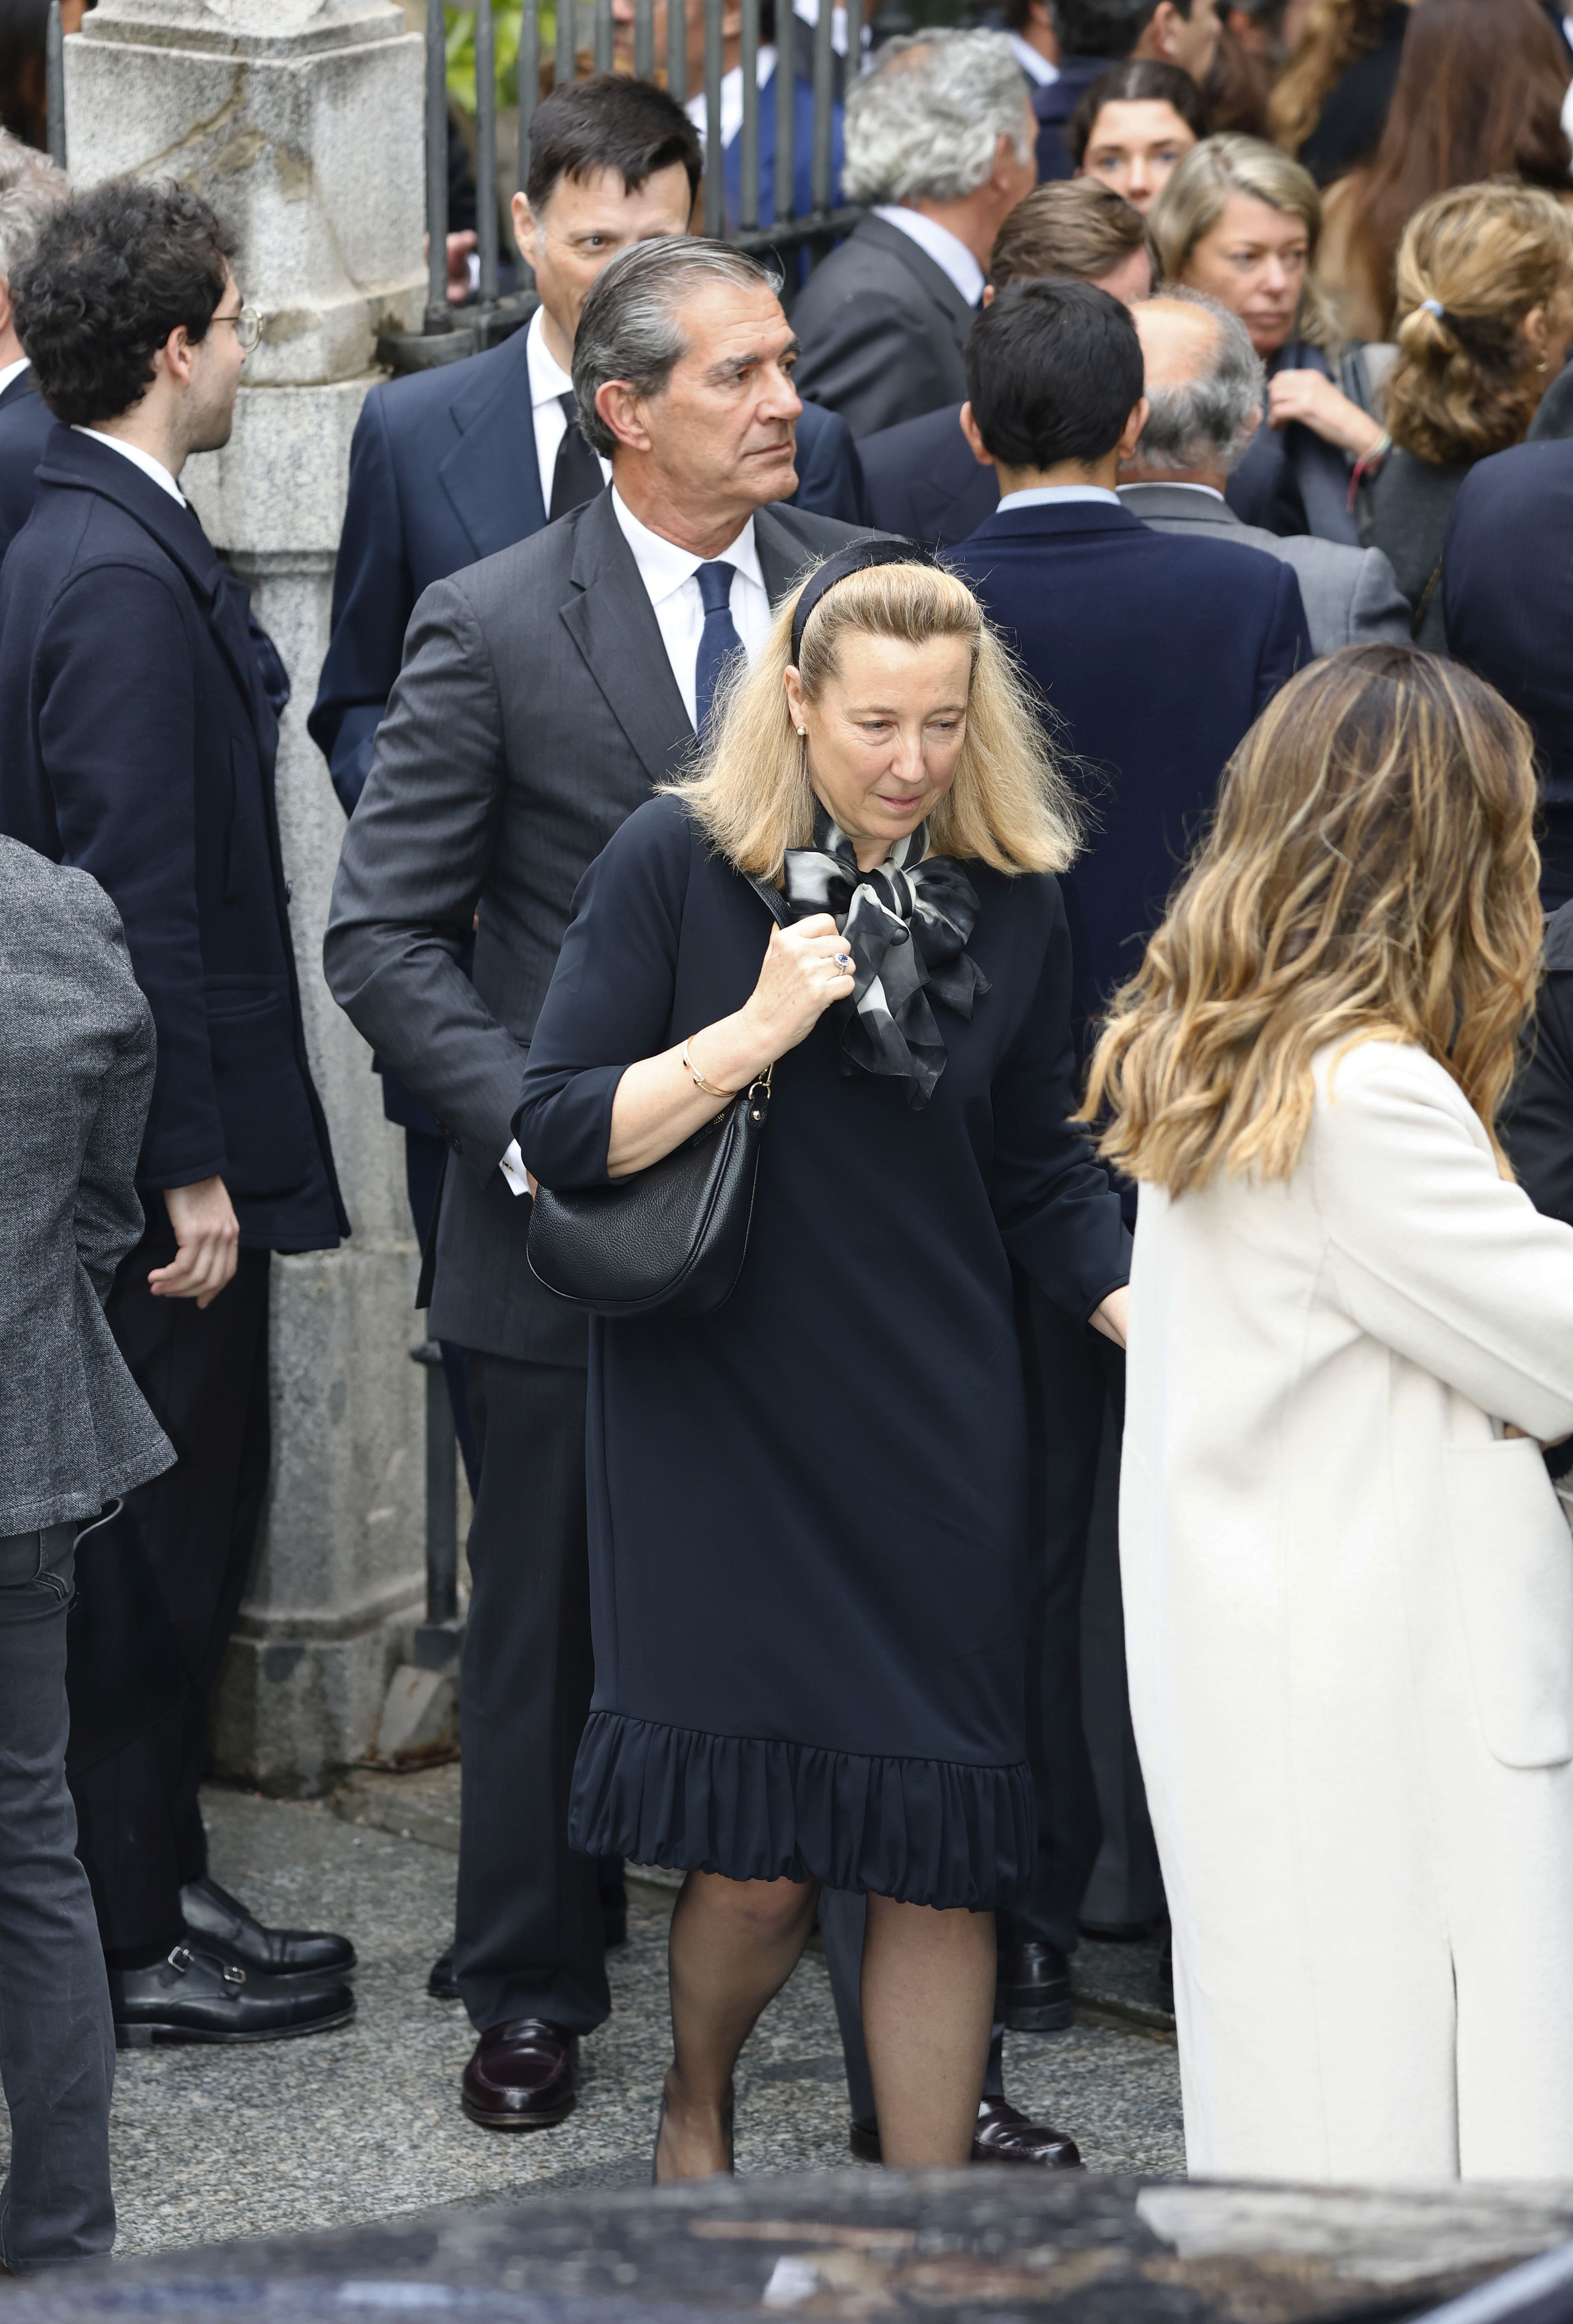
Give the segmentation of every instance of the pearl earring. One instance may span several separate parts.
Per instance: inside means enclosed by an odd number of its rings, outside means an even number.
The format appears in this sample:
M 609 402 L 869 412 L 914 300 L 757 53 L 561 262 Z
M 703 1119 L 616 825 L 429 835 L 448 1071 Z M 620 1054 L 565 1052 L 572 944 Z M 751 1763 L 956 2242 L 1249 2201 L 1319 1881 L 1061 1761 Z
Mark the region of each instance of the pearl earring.
M 800 725 L 796 729 L 800 738 L 805 738 L 806 731 L 805 726 Z

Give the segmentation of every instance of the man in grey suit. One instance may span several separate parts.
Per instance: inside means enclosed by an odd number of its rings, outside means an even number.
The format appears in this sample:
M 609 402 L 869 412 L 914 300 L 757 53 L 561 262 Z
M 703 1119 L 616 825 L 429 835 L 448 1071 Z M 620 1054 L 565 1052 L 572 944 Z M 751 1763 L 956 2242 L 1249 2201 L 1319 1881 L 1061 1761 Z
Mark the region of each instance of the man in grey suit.
M 1131 309 L 1143 350 L 1149 415 L 1133 460 L 1120 467 L 1119 500 L 1154 530 L 1233 541 L 1265 551 L 1291 566 L 1297 575 L 1314 653 L 1320 656 L 1355 642 L 1410 641 L 1411 614 L 1385 554 L 1308 536 L 1283 537 L 1245 524 L 1224 500 L 1224 484 L 1262 425 L 1265 399 L 1264 369 L 1241 323 L 1218 302 L 1192 290 L 1169 290 Z
M 982 291 L 994 240 L 1010 210 L 1035 184 L 1035 123 L 1007 37 L 996 32 L 971 30 L 931 32 L 887 43 L 872 73 L 855 81 L 847 97 L 843 180 L 846 199 L 871 206 L 852 234 L 815 269 L 791 309 L 803 347 L 796 383 L 803 396 L 842 415 L 857 438 L 963 400 L 966 391 L 963 349 Z
M 586 440 L 612 463 L 612 488 L 516 546 L 428 587 L 417 605 L 369 776 L 345 838 L 324 955 L 330 989 L 362 1032 L 434 1115 L 450 1148 L 436 1234 L 430 1331 L 465 1347 L 483 1467 L 469 1549 L 474 1591 L 462 1674 L 463 1784 L 455 1971 L 478 2040 L 461 2089 L 465 2112 L 487 2127 L 546 2127 L 575 2105 L 578 2041 L 609 2013 L 595 1865 L 566 1849 L 568 1789 L 592 1683 L 584 1506 L 584 1318 L 540 1289 L 525 1261 L 529 1202 L 511 1127 L 526 1052 L 581 875 L 626 816 L 685 760 L 730 655 L 756 649 L 770 627 L 770 606 L 804 564 L 853 536 L 850 525 L 777 504 L 795 489 L 796 339 L 764 268 L 724 244 L 675 235 L 641 243 L 617 257 L 588 293 L 574 347 L 573 383 Z M 473 982 L 458 964 L 474 926 Z
M 11 2119 L 11 2172 L 0 2192 L 0 2266 L 20 2274 L 106 2254 L 115 2236 L 107 2143 L 115 2039 L 106 1973 L 67 1780 L 66 1632 L 78 1538 L 116 1498 L 171 1468 L 176 1455 L 133 1382 L 103 1311 L 119 1265 L 143 1233 L 134 1176 L 154 1080 L 153 1016 L 133 976 L 118 913 L 97 881 L 0 835 L 0 2070 Z

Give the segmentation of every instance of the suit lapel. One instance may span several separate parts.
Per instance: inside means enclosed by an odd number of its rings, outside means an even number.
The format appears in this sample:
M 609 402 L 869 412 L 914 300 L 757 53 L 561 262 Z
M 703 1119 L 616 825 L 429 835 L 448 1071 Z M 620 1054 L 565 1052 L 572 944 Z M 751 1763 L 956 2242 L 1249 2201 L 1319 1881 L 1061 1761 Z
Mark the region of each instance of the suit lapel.
M 528 327 L 513 334 L 500 348 L 475 360 L 476 372 L 450 408 L 459 438 L 438 464 L 438 475 L 478 558 L 490 556 L 541 530 L 547 522 L 535 447 L 527 351 Z
M 963 347 L 976 313 L 942 267 L 909 235 L 871 214 L 862 219 L 854 231 L 896 254 L 931 300 L 942 309 L 950 323 L 959 347 Z
M 630 744 L 652 782 L 667 779 L 680 752 L 694 742 L 694 732 L 676 685 L 650 602 L 632 554 L 618 526 L 609 490 L 585 507 L 579 518 L 571 580 L 577 593 L 561 610 L 561 618 Z

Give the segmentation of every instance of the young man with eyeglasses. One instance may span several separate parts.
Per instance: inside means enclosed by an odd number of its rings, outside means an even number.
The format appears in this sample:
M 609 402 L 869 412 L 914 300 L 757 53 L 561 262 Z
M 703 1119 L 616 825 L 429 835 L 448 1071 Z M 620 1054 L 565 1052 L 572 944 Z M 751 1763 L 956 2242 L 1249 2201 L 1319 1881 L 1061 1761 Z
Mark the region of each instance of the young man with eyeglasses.
M 273 795 L 273 762 L 288 679 L 179 486 L 187 457 L 228 442 L 243 364 L 260 332 L 230 271 L 231 242 L 210 208 L 180 187 L 120 180 L 73 198 L 49 219 L 12 285 L 18 328 L 55 423 L 39 467 L 37 498 L 0 576 L 0 829 L 41 854 L 91 872 L 115 904 L 157 1032 L 157 1074 L 137 1170 L 143 1236 L 116 1268 L 106 1311 L 120 1351 L 179 1457 L 168 1473 L 126 1493 L 78 1554 L 69 1771 L 121 2043 L 266 2039 L 342 2023 L 354 2010 L 345 1938 L 266 1929 L 209 1878 L 198 1801 L 213 1684 L 246 1579 L 269 1471 L 267 1333 L 270 1253 L 332 1249 L 347 1231 L 324 1117 L 307 1064 Z

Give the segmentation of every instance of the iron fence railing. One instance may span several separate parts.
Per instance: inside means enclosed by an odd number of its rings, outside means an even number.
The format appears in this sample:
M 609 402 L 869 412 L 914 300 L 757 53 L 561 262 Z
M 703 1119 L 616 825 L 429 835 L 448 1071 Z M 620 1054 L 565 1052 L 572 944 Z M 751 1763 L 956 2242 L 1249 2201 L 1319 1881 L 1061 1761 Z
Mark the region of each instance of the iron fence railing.
M 832 0 L 821 0 L 812 25 L 791 14 L 791 0 L 776 0 L 776 68 L 761 91 L 762 0 L 741 0 L 740 67 L 741 118 L 737 135 L 736 195 L 730 212 L 722 146 L 726 0 L 701 0 L 704 27 L 704 231 L 750 250 L 776 252 L 809 268 L 855 223 L 859 211 L 839 202 L 834 176 L 835 115 L 846 70 L 856 70 L 863 14 L 855 0 L 844 11 L 851 60 L 838 54 Z M 426 171 L 428 284 L 421 331 L 380 341 L 380 358 L 400 371 L 428 368 L 494 344 L 526 321 L 537 300 L 522 260 L 513 271 L 517 288 L 504 293 L 500 233 L 496 47 L 492 0 L 474 0 L 476 275 L 474 299 L 456 308 L 448 299 L 449 152 L 450 121 L 445 14 L 440 0 L 429 0 L 426 40 Z M 612 0 L 557 0 L 549 49 L 542 30 L 550 0 L 524 0 L 518 45 L 518 156 L 513 182 L 522 189 L 529 171 L 530 121 L 545 88 L 588 72 L 612 70 L 618 60 Z M 687 101 L 688 23 L 682 0 L 668 0 L 664 57 L 657 56 L 655 0 L 635 0 L 630 62 L 635 72 L 661 78 L 679 101 Z M 906 0 L 882 0 L 869 24 L 873 44 L 912 27 Z M 764 106 L 773 107 L 773 158 L 762 167 Z M 809 84 L 813 102 L 805 121 L 796 97 L 800 80 Z M 805 160 L 809 205 L 797 209 Z

